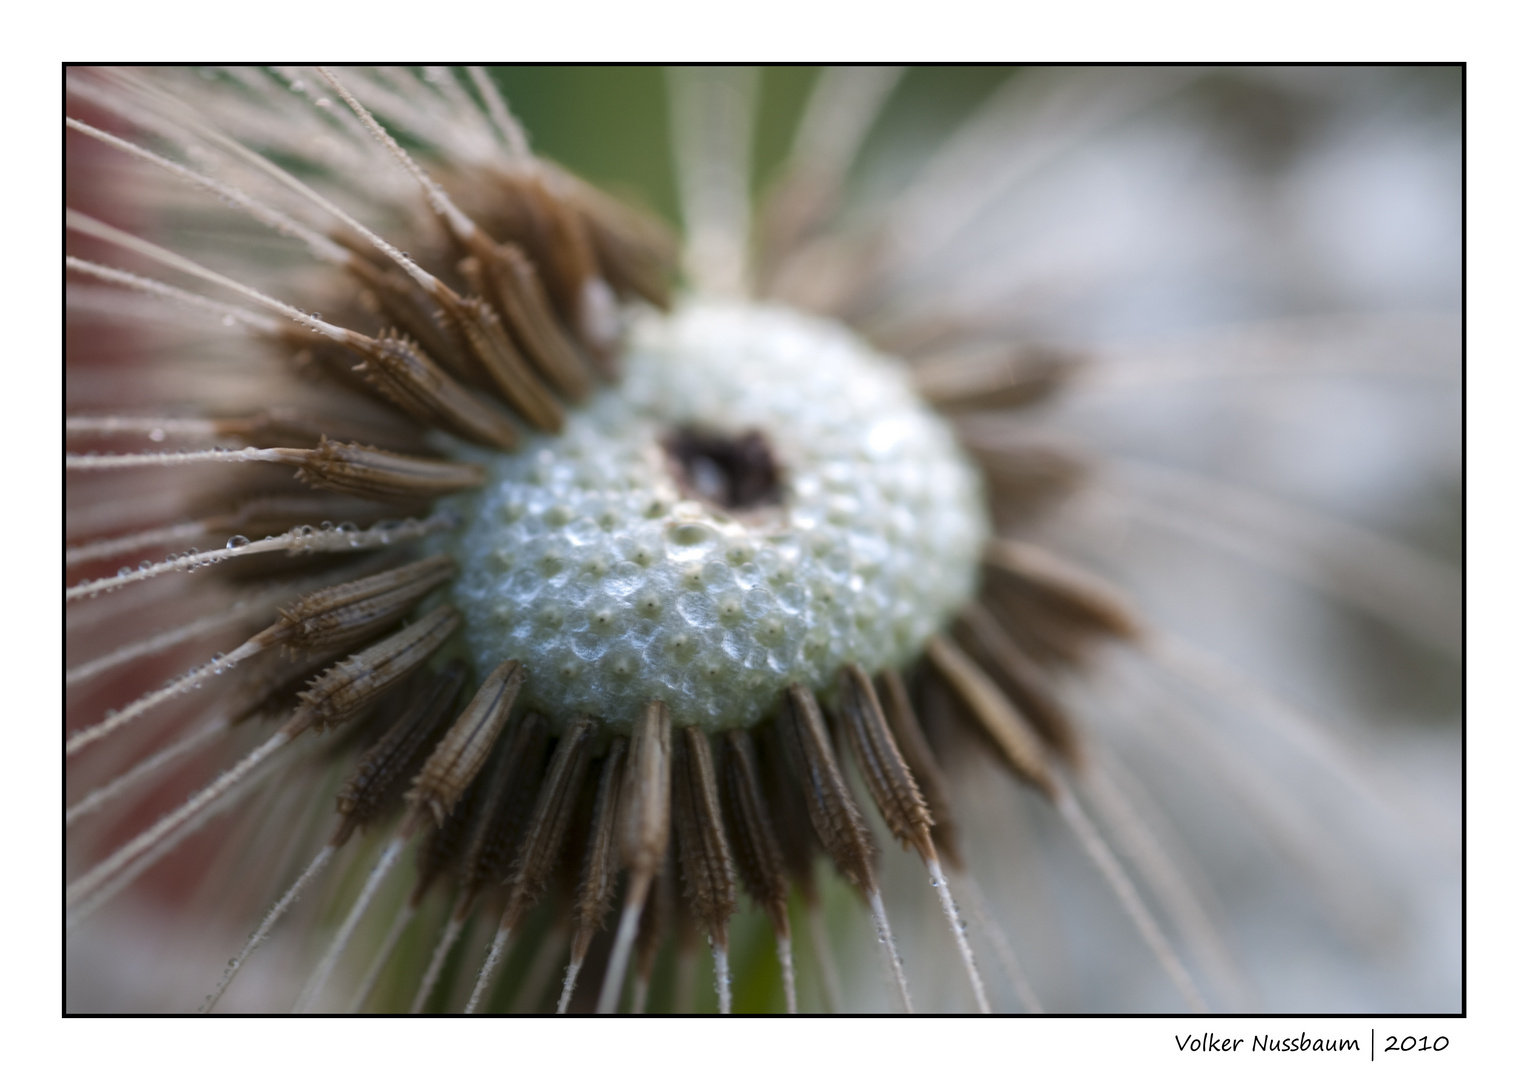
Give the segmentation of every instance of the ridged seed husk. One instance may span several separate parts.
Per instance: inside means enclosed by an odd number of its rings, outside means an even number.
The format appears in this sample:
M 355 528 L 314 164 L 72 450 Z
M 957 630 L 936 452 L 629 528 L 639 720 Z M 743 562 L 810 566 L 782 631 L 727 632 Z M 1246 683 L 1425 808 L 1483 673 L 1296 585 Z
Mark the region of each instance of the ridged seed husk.
M 289 714 L 301 705 L 300 696 L 312 681 L 343 654 L 343 650 L 325 650 L 318 653 L 295 658 L 284 656 L 278 651 L 266 652 L 239 666 L 234 673 L 233 691 L 229 694 L 228 715 L 231 723 L 241 723 L 256 719 Z
M 412 341 L 390 331 L 375 339 L 363 339 L 355 348 L 364 360 L 353 369 L 388 400 L 422 423 L 445 430 L 477 444 L 503 450 L 513 449 L 519 441 L 518 431 L 506 414 L 475 396 L 444 370 L 422 349 Z
M 541 896 L 558 861 L 578 797 L 592 756 L 597 725 L 589 717 L 577 717 L 569 723 L 561 736 L 540 788 L 535 806 L 516 855 L 514 864 L 506 883 L 511 886 L 511 896 L 500 924 L 513 930 Z
M 725 835 L 713 757 L 706 734 L 695 726 L 681 729 L 674 751 L 674 819 L 680 867 L 692 912 L 720 947 L 725 947 L 727 923 L 736 908 L 736 896 L 731 874 L 731 857 Z
M 760 778 L 765 791 L 786 871 L 809 904 L 815 904 L 818 896 L 813 863 L 822 851 L 802 792 L 791 773 L 783 720 L 775 720 L 761 728 L 756 745 Z
M 833 755 L 832 746 L 819 706 L 809 690 L 797 683 L 787 689 L 780 721 L 792 767 L 805 799 L 815 833 L 844 876 L 867 894 L 876 889 L 874 868 L 876 851 L 871 834 Z
M 1018 541 L 993 537 L 987 541 L 983 554 L 984 565 L 1006 581 L 1029 592 L 1094 633 L 1130 639 L 1140 636 L 1140 625 L 1127 602 L 1111 586 L 1085 571 L 1036 546 Z
M 956 869 L 961 869 L 964 863 L 947 780 L 923 732 L 902 679 L 895 670 L 886 670 L 877 675 L 875 684 L 884 715 L 899 748 L 921 791 L 933 822 L 931 833 L 934 843 L 947 862 Z
M 470 354 L 465 340 L 455 329 L 434 297 L 411 278 L 395 267 L 382 268 L 370 261 L 371 246 L 363 239 L 336 234 L 332 238 L 350 248 L 355 256 L 345 265 L 363 287 L 360 298 L 362 307 L 418 343 L 427 354 L 464 385 L 486 389 L 493 387 Z
M 424 663 L 461 624 L 461 617 L 454 607 L 447 604 L 437 607 L 413 624 L 328 669 L 305 691 L 298 695 L 300 704 L 293 721 L 300 727 L 311 726 L 321 731 L 350 719 L 373 704 Z
M 298 466 L 297 478 L 314 487 L 373 500 L 411 502 L 433 498 L 481 485 L 486 474 L 480 465 L 420 458 L 353 444 L 343 444 L 323 436 L 318 447 L 311 450 L 272 450 L 284 462 Z
M 531 810 L 551 736 L 549 723 L 540 714 L 528 713 L 505 735 L 501 736 L 496 761 L 488 774 L 481 800 L 462 859 L 459 877 L 462 893 L 459 912 L 471 903 L 482 889 L 498 884 L 509 871 Z
M 410 903 L 418 905 L 434 882 L 457 866 L 469 839 L 469 835 L 478 819 L 484 800 L 487 776 L 480 773 L 443 822 L 430 832 L 419 847 L 416 859 L 416 880 Z
M 666 311 L 670 306 L 670 281 L 678 260 L 678 246 L 672 234 L 655 219 L 635 211 L 546 161 L 537 161 L 532 167 L 491 174 L 492 184 L 452 190 L 460 199 L 472 202 L 473 216 L 500 240 L 513 240 L 536 265 L 553 306 L 577 335 L 579 330 L 575 322 L 579 295 L 592 273 L 603 277 L 622 299 L 641 298 Z M 573 239 L 586 238 L 583 250 L 563 248 L 557 235 L 569 228 L 557 220 L 570 212 L 575 221 Z M 552 267 L 546 256 L 566 251 L 573 257 Z M 600 344 L 585 341 L 586 348 Z
M 566 181 L 565 194 L 578 209 L 584 220 L 604 278 L 623 299 L 641 299 L 664 311 L 671 309 L 670 279 L 678 257 L 678 247 L 673 237 L 654 219 L 638 213 L 579 180 L 563 174 Z
M 495 301 L 498 314 L 511 331 L 513 338 L 538 371 L 563 397 L 575 402 L 583 400 L 593 387 L 593 377 L 583 359 L 563 332 L 534 268 L 521 250 L 514 244 L 484 245 L 473 248 L 473 255 L 461 262 L 462 272 L 477 290 Z
M 849 743 L 874 800 L 892 834 L 906 846 L 911 844 L 925 861 L 935 857 L 930 831 L 934 822 L 917 782 L 899 750 L 868 675 L 858 665 L 850 664 L 841 669 L 838 680 L 840 709 Z
M 556 432 L 561 430 L 564 418 L 562 407 L 514 346 L 498 316 L 487 302 L 477 297 L 458 297 L 454 295 L 438 295 L 453 325 L 465 340 L 472 355 L 481 365 L 510 406 L 528 423 L 543 431 Z
M 948 638 L 941 635 L 929 640 L 927 654 L 935 669 L 998 748 L 1005 762 L 1021 777 L 1052 798 L 1057 794 L 1055 784 L 1050 777 L 1041 740 L 1000 690 L 976 664 Z
M 375 417 L 370 419 L 355 416 L 351 401 L 335 402 L 335 407 L 320 414 L 303 409 L 280 406 L 271 406 L 242 417 L 227 417 L 210 421 L 217 436 L 241 438 L 253 446 L 297 440 L 316 442 L 325 435 L 345 441 L 384 442 L 398 450 L 424 446 L 410 425 L 396 418 Z M 331 516 L 325 513 L 312 515 L 320 519 Z
M 280 611 L 280 618 L 270 631 L 276 641 L 295 650 L 346 649 L 371 637 L 403 617 L 421 598 L 453 576 L 457 565 L 450 555 L 440 555 L 311 593 Z
M 1013 703 L 1017 705 L 1045 740 L 1075 767 L 1082 763 L 1081 737 L 1069 714 L 1051 689 L 1051 681 L 1042 667 L 1021 650 L 987 609 L 974 601 L 961 611 L 954 626 L 955 639 L 999 681 Z
M 633 730 L 622 794 L 621 831 L 621 858 L 634 878 L 651 878 L 660 868 L 668 846 L 670 817 L 671 739 L 667 707 L 660 701 L 652 701 Z
M 788 910 L 789 878 L 764 791 L 752 737 L 747 730 L 734 727 L 721 735 L 721 763 L 720 776 L 723 813 L 739 877 L 745 889 L 769 915 L 777 935 L 789 936 Z
M 587 952 L 591 941 L 602 927 L 610 909 L 619 873 L 619 858 L 616 825 L 620 799 L 620 783 L 626 755 L 627 740 L 618 736 L 611 741 L 600 774 L 574 905 L 574 931 L 570 954 L 580 960 Z
M 498 172 L 491 218 L 499 235 L 513 237 L 535 263 L 554 306 L 563 322 L 579 330 L 580 301 L 586 283 L 600 274 L 584 220 L 555 190 L 561 177 L 539 164 L 515 170 Z
M 466 665 L 455 661 L 437 676 L 422 685 L 394 724 L 360 759 L 336 796 L 336 805 L 342 821 L 331 843 L 337 845 L 344 842 L 355 828 L 370 824 L 400 798 L 406 784 L 421 765 L 448 722 L 451 708 L 466 678 Z
M 441 823 L 486 762 L 493 745 L 508 719 L 511 707 L 525 678 L 524 670 L 518 660 L 509 660 L 499 666 L 487 679 L 417 776 L 407 798 L 411 807 L 428 809 L 437 825 Z

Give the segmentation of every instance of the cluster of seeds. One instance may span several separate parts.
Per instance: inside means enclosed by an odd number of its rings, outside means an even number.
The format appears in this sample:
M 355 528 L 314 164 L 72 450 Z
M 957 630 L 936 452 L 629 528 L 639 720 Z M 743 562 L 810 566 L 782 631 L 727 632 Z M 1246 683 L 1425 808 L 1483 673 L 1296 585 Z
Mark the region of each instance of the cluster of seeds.
M 552 716 L 596 715 L 625 730 L 650 699 L 663 699 L 675 723 L 711 731 L 754 724 L 775 711 L 780 694 L 793 682 L 826 691 L 845 662 L 877 670 L 905 665 L 972 594 L 985 526 L 979 483 L 945 427 L 913 394 L 902 370 L 838 327 L 781 309 L 710 305 L 642 322 L 634 335 L 621 390 L 602 393 L 556 436 L 537 437 L 516 455 L 483 456 L 490 479 L 461 509 L 469 525 L 446 542 L 464 567 L 453 590 L 475 659 L 484 670 L 502 657 L 517 656 L 529 667 L 528 702 Z M 713 435 L 712 454 L 674 452 L 674 432 L 752 434 L 774 480 L 747 505 L 727 505 L 726 435 Z
M 1111 589 L 1051 552 L 992 530 L 988 499 L 1018 521 L 1036 515 L 1081 469 L 1057 450 L 982 440 L 958 418 L 1031 404 L 1055 390 L 1073 369 L 1069 356 L 1026 347 L 932 350 L 910 371 L 846 328 L 854 315 L 898 304 L 892 237 L 835 245 L 828 233 L 838 187 L 896 73 L 825 75 L 813 143 L 844 160 L 788 175 L 760 229 L 754 274 L 764 295 L 810 297 L 844 321 L 748 300 L 748 266 L 745 168 L 686 172 L 689 269 L 712 267 L 718 287 L 669 311 L 677 255 L 663 230 L 536 157 L 483 71 L 263 72 L 237 69 L 200 76 L 103 72 L 71 79 L 69 92 L 133 138 L 73 119 L 73 131 L 206 194 L 307 251 L 317 267 L 261 288 L 74 209 L 66 220 L 83 253 L 69 258 L 87 311 L 217 318 L 225 338 L 256 343 L 264 362 L 240 410 L 214 399 L 204 415 L 72 415 L 68 437 L 109 441 L 112 452 L 70 454 L 74 580 L 65 597 L 106 614 L 79 620 L 81 641 L 105 643 L 66 677 L 134 699 L 74 728 L 65 754 L 93 786 L 71 806 L 70 925 L 78 925 L 209 822 L 279 777 L 338 805 L 331 837 L 270 909 L 207 1002 L 208 1008 L 356 833 L 378 830 L 377 858 L 294 1003 L 319 1006 L 385 881 L 413 850 L 414 882 L 347 997 L 365 1008 L 404 937 L 446 892 L 448 915 L 423 929 L 430 961 L 397 977 L 414 1009 L 494 1006 L 499 967 L 543 901 L 554 908 L 549 955 L 567 958 L 557 1009 L 643 1009 L 665 941 L 692 955 L 700 929 L 710 941 L 720 1005 L 729 1007 L 728 934 L 741 890 L 769 917 L 787 1009 L 796 1010 L 795 929 L 809 927 L 825 1005 L 839 1006 L 817 870 L 830 865 L 866 905 L 900 1005 L 914 1008 L 879 883 L 879 853 L 850 763 L 887 831 L 927 868 L 978 1010 L 992 1004 L 954 895 L 978 917 L 1023 1005 L 1037 1004 L 966 864 L 946 767 L 958 747 L 980 746 L 1069 829 L 1187 1005 L 1205 1004 L 1194 978 L 1070 785 L 1086 755 L 1057 680 L 1101 641 L 1141 641 L 1141 625 Z M 176 806 L 123 840 L 100 813 L 210 746 L 230 747 L 263 721 L 276 724 Z M 226 467 L 240 479 L 161 509 L 87 512 L 101 475 Z M 131 591 L 205 570 L 172 601 L 233 602 L 138 641 Z M 148 694 L 130 676 L 132 663 L 193 643 L 204 631 L 252 636 Z M 679 81 L 677 118 L 702 149 L 746 144 L 707 111 L 736 97 Z M 882 322 L 915 349 L 960 340 L 958 318 Z M 446 973 L 474 927 L 493 936 L 468 995 Z M 139 754 L 128 739 L 207 686 L 195 724 L 165 725 Z M 1158 874 L 1161 905 L 1191 927 L 1170 874 Z M 1098 121 L 1142 96 L 1126 83 Z M 119 556 L 161 553 L 111 577 Z M 173 384 L 173 355 L 145 363 Z M 406 129 L 429 168 L 392 137 Z

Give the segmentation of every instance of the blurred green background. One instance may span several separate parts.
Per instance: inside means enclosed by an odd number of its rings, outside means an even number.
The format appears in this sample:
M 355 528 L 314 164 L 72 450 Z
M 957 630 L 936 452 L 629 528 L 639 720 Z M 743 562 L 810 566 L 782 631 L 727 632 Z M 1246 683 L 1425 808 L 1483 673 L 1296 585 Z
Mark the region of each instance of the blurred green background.
M 656 66 L 516 65 L 493 68 L 512 109 L 528 130 L 535 149 L 603 187 L 622 194 L 677 223 L 678 211 L 670 147 L 664 69 Z M 885 177 L 891 148 L 887 133 L 895 133 L 897 146 L 932 145 L 949 132 L 952 124 L 1013 71 L 1006 66 L 931 66 L 913 68 L 904 76 L 871 134 L 854 173 Z M 753 179 L 756 193 L 766 187 L 779 170 L 820 68 L 813 66 L 770 66 L 760 70 L 759 109 L 755 131 Z

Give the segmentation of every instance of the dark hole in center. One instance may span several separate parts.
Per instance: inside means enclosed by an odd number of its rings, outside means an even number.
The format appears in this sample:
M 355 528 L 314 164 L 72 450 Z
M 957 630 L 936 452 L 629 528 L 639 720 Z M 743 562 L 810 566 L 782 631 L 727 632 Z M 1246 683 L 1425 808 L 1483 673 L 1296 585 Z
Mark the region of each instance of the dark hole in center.
M 731 510 L 743 510 L 780 503 L 781 475 L 769 443 L 761 432 L 752 431 L 737 435 L 724 435 L 693 428 L 676 430 L 664 439 L 663 445 L 683 488 L 690 494 Z

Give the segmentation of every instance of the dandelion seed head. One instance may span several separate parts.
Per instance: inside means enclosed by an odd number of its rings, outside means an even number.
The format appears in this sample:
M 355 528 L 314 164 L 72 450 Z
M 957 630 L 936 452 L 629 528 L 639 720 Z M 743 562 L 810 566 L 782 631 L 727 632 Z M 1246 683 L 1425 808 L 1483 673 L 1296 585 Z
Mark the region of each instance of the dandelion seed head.
M 540 437 L 516 454 L 479 455 L 493 470 L 489 484 L 463 501 L 468 528 L 448 542 L 463 568 L 455 587 L 473 657 L 484 671 L 504 656 L 522 656 L 533 673 L 579 670 L 581 678 L 530 677 L 527 702 L 553 716 L 596 715 L 623 731 L 655 696 L 668 703 L 674 724 L 714 730 L 754 724 L 776 708 L 781 692 L 794 681 L 825 691 L 842 665 L 854 661 L 871 670 L 903 666 L 975 591 L 978 555 L 988 531 L 980 481 L 944 423 L 919 401 L 902 368 L 835 324 L 769 306 L 698 304 L 643 321 L 633 336 L 624 383 L 572 417 L 561 435 Z M 764 438 L 780 472 L 779 491 L 755 506 L 730 507 L 697 491 L 663 444 L 671 432 L 693 430 Z M 719 470 L 713 459 L 698 454 L 692 463 Z
M 576 95 L 536 92 L 548 70 L 228 69 L 211 74 L 111 69 L 70 74 L 72 134 L 71 172 L 117 163 L 75 209 L 121 225 L 73 229 L 68 432 L 70 687 L 70 1008 L 405 1009 L 705 1011 L 1276 1009 L 1453 1001 L 1459 988 L 1444 938 L 1457 924 L 1455 829 L 1391 770 L 1338 689 L 1358 682 L 1335 600 L 1456 656 L 1458 598 L 1451 568 L 1374 531 L 1385 476 L 1411 492 L 1436 456 L 1413 423 L 1379 431 L 1370 418 L 1414 379 L 1432 417 L 1458 363 L 1452 319 L 1377 320 L 1310 273 L 1289 169 L 1320 157 L 1317 141 L 1235 168 L 1195 109 L 1210 107 L 1257 151 L 1268 140 L 1215 72 L 823 70 L 778 176 L 768 163 L 771 72 L 685 71 L 667 80 L 683 240 L 566 171 L 580 156 L 554 143 L 581 125 L 541 112 Z M 933 85 L 976 76 L 984 89 L 932 127 L 917 118 Z M 1270 110 L 1321 83 L 1312 73 L 1250 72 Z M 1446 775 L 1455 737 L 1429 734 L 1427 777 Z M 250 304 L 280 304 L 300 325 L 226 303 L 228 283 Z M 1352 73 L 1332 83 L 1326 113 L 1366 83 Z M 164 943 L 154 963 L 115 963 L 147 940 Z M 1271 467 L 1300 460 L 1316 475 L 1281 484 Z M 419 830 L 419 859 L 393 858 Z

